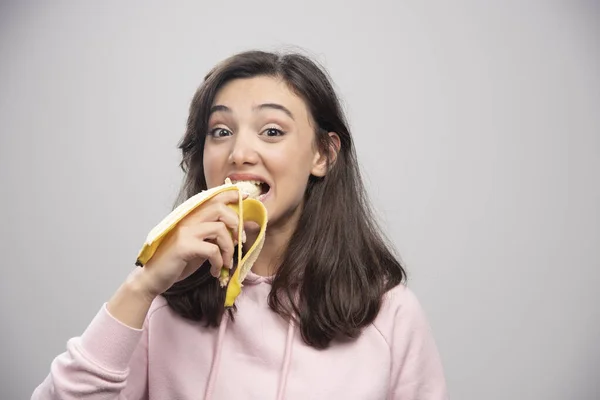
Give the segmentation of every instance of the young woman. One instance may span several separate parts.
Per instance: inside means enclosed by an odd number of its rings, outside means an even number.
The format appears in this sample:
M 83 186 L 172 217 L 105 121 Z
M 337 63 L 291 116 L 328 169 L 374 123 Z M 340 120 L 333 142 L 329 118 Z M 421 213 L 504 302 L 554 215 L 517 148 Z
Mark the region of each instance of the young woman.
M 97 314 L 81 337 L 68 340 L 67 351 L 54 359 L 49 376 L 34 392 L 32 399 L 330 399 L 367 399 L 437 400 L 447 398 L 444 375 L 436 347 L 423 312 L 413 293 L 404 285 L 405 271 L 379 232 L 370 211 L 360 175 L 350 130 L 328 76 L 313 61 L 299 54 L 282 55 L 255 51 L 238 54 L 217 65 L 207 76 L 192 101 L 186 134 L 180 144 L 186 180 L 181 195 L 181 201 L 203 190 L 223 184 L 227 177 L 234 181 L 255 181 L 260 185 L 269 218 L 266 240 L 233 311 L 224 311 L 224 292 L 216 277 L 222 267 L 233 267 L 234 247 L 231 232 L 237 237 L 238 216 L 226 204 L 238 201 L 236 192 L 223 192 L 194 211 L 179 224 L 144 267 L 136 269 Z M 257 229 L 249 224 L 245 229 L 245 246 L 253 244 Z

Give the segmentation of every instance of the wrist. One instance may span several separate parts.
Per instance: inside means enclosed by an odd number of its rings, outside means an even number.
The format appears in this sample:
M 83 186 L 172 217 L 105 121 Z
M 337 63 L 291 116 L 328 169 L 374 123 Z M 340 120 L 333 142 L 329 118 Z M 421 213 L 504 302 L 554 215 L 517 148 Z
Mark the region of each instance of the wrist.
M 135 297 L 144 302 L 151 304 L 157 296 L 153 291 L 148 279 L 146 272 L 143 268 L 137 268 L 132 271 L 125 281 L 124 286 L 125 290 L 130 293 L 130 295 Z
M 108 312 L 116 319 L 126 325 L 136 329 L 142 329 L 147 314 L 155 298 L 147 288 L 142 274 L 136 270 L 131 273 L 110 300 L 107 305 Z

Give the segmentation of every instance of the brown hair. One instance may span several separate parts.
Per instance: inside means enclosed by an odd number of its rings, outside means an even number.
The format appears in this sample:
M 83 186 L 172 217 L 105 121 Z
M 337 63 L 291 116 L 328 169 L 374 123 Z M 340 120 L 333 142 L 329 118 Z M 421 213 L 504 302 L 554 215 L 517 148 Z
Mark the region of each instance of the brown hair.
M 341 143 L 338 155 L 325 177 L 319 178 L 311 176 L 306 189 L 304 206 L 296 229 L 292 236 L 275 275 L 268 301 L 271 309 L 285 318 L 296 319 L 304 341 L 315 348 L 326 348 L 334 338 L 355 338 L 366 325 L 372 323 L 379 311 L 384 293 L 405 280 L 405 270 L 392 252 L 372 215 L 361 177 L 352 138 L 341 106 L 326 72 L 306 56 L 299 54 L 278 54 L 259 51 L 249 51 L 232 56 L 218 65 L 208 74 L 192 100 L 186 133 L 179 145 L 183 155 L 181 166 L 186 175 L 179 202 L 207 188 L 203 168 L 203 150 L 210 108 L 217 92 L 227 81 L 258 76 L 271 76 L 283 79 L 294 93 L 303 98 L 316 126 L 316 143 L 322 152 L 329 154 L 331 142 L 328 132 L 338 133 Z M 224 312 L 224 291 L 209 273 L 209 266 L 207 262 L 190 277 L 174 285 L 163 294 L 171 308 L 185 318 L 205 322 L 209 326 L 218 326 Z

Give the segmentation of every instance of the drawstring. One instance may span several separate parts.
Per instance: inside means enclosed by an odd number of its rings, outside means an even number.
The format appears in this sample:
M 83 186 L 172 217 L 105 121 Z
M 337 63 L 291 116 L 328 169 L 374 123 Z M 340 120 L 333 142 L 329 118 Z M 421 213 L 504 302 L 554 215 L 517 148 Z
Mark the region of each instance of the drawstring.
M 283 400 L 286 389 L 289 370 L 290 364 L 291 363 L 292 347 L 295 330 L 293 320 L 290 320 L 287 334 L 283 365 L 282 375 L 281 373 L 280 380 L 278 390 L 277 400 Z
M 219 369 L 224 339 L 227 327 L 228 318 L 227 313 L 224 313 L 219 329 L 217 340 L 217 348 L 209 374 L 209 378 L 205 393 L 204 400 L 210 400 L 212 397 Z M 290 319 L 286 339 L 282 373 L 280 377 L 277 394 L 277 400 L 283 400 L 285 394 L 291 361 L 294 335 L 295 335 L 295 326 L 292 318 Z
M 221 355 L 222 351 L 222 347 L 227 326 L 228 317 L 226 311 L 223 315 L 219 330 L 217 341 L 217 347 L 209 375 L 209 380 L 206 389 L 205 396 L 205 400 L 210 400 L 212 396 L 220 364 Z

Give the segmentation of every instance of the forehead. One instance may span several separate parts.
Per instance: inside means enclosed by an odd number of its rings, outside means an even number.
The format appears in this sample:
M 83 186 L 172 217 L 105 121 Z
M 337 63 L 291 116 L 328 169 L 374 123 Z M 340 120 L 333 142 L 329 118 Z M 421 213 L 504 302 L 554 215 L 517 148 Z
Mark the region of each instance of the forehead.
M 252 110 L 261 104 L 279 104 L 289 109 L 294 115 L 296 120 L 305 121 L 310 121 L 309 113 L 304 100 L 293 92 L 289 87 L 285 81 L 280 78 L 265 76 L 258 76 L 258 77 L 235 79 L 225 84 L 217 93 L 212 105 L 224 105 L 236 112 L 240 113 Z

